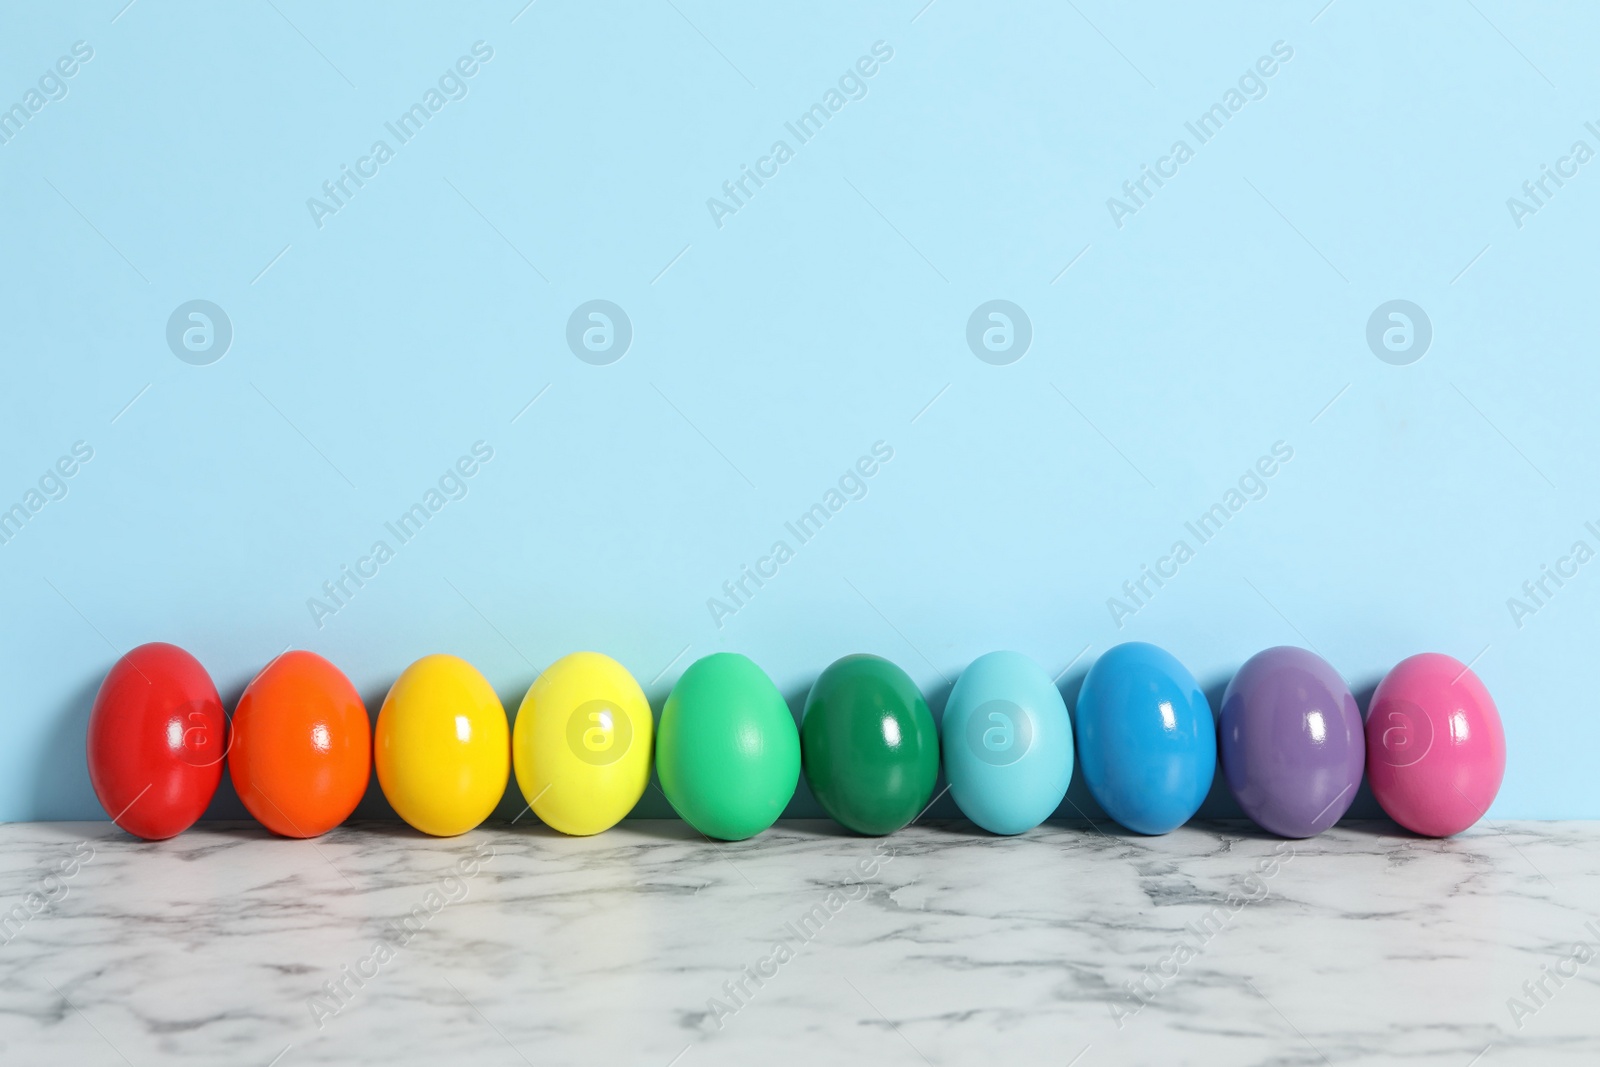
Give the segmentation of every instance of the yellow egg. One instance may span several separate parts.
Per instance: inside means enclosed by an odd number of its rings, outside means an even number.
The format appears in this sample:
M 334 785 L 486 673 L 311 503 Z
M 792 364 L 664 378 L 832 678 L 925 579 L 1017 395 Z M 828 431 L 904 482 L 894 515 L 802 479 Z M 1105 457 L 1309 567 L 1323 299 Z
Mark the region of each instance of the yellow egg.
M 591 835 L 609 829 L 632 809 L 643 794 L 650 775 L 653 722 L 650 707 L 640 686 L 627 670 L 611 658 L 594 652 L 579 652 L 563 657 L 544 671 L 527 692 L 516 717 L 512 747 L 516 776 L 522 793 L 536 815 L 555 830 L 572 835 Z
M 380 710 L 374 737 L 375 770 L 385 796 L 401 818 L 420 831 L 435 836 L 455 836 L 478 826 L 494 809 L 503 795 L 509 778 L 510 750 L 506 712 L 493 688 L 473 666 L 456 656 L 440 654 L 421 658 L 409 666 L 393 684 Z

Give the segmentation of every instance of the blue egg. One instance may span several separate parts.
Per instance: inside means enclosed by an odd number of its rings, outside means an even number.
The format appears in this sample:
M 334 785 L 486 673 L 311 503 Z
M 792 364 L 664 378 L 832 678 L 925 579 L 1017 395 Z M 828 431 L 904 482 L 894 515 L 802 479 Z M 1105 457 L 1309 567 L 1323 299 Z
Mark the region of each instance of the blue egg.
M 1066 705 L 1048 674 L 1032 660 L 1018 652 L 998 651 L 979 657 L 961 674 L 948 699 L 941 727 L 941 747 L 950 793 L 964 814 L 977 825 L 996 834 L 1020 834 L 1038 825 L 1056 809 L 1066 792 L 1075 762 L 1072 728 Z
M 1089 790 L 1108 815 L 1123 826 L 1140 834 L 1164 834 L 1184 824 L 1198 809 L 1211 787 L 1217 764 L 1216 731 L 1210 705 L 1190 672 L 1169 653 L 1152 644 L 1133 642 L 1114 646 L 1089 669 L 1082 686 L 1075 717 L 1078 731 L 1079 758 Z

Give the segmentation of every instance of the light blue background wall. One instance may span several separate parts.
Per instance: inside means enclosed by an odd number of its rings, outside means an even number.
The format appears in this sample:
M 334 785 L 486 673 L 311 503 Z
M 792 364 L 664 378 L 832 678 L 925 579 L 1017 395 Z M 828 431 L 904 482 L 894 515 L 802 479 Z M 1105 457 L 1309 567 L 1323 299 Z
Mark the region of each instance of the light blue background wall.
M 346 669 L 375 710 L 392 678 L 418 655 L 451 650 L 478 664 L 512 708 L 539 669 L 567 651 L 594 647 L 622 660 L 659 704 L 689 661 L 723 648 L 754 656 L 798 707 L 815 673 L 840 654 L 872 650 L 903 664 L 941 709 L 951 681 L 979 653 L 1015 647 L 1058 673 L 1070 702 L 1092 657 L 1125 638 L 1165 644 L 1218 696 L 1232 670 L 1262 646 L 1306 643 L 1332 660 L 1362 697 L 1404 655 L 1434 649 L 1474 662 L 1504 714 L 1511 762 L 1494 817 L 1600 817 L 1591 764 L 1600 736 L 1592 694 L 1600 563 L 1591 563 L 1518 627 L 1506 602 L 1600 521 L 1593 316 L 1600 163 L 1592 161 L 1518 228 L 1506 201 L 1600 124 L 1600 11 L 1583 5 L 1309 3 L 1193 6 L 894 4 L 492 3 L 443 11 L 411 5 L 105 3 L 6 6 L 0 38 L 0 105 L 17 101 L 80 40 L 94 55 L 0 150 L 3 406 L 0 504 L 10 506 L 80 440 L 94 456 L 0 551 L 0 818 L 100 818 L 81 756 L 89 702 L 117 653 L 157 638 L 191 648 L 232 703 L 255 670 L 287 645 L 315 650 Z M 737 614 L 715 625 L 706 603 L 879 440 L 895 458 Z M 336 615 L 316 623 L 306 604 L 478 440 L 495 458 Z M 1120 630 L 1106 604 L 1280 440 L 1294 458 Z M 578 360 L 564 341 L 568 315 L 596 297 L 625 308 L 635 335 L 624 359 L 603 367 Z M 195 298 L 223 307 L 235 334 L 224 359 L 201 367 L 176 359 L 164 336 L 173 309 Z M 1409 366 L 1380 361 L 1365 341 L 1368 316 L 1390 299 L 1415 301 L 1432 321 L 1432 346 Z M 991 298 L 1024 308 L 1034 339 L 1020 362 L 990 366 L 967 348 L 967 316 Z M 784 129 L 881 40 L 894 57 L 803 147 Z M 403 148 L 384 130 L 480 40 L 494 55 Z M 1208 144 L 1184 130 L 1280 40 L 1294 53 Z M 719 229 L 705 203 L 780 138 L 796 156 Z M 319 229 L 306 202 L 382 137 L 396 155 Z M 1119 229 L 1106 202 L 1182 137 L 1196 155 Z

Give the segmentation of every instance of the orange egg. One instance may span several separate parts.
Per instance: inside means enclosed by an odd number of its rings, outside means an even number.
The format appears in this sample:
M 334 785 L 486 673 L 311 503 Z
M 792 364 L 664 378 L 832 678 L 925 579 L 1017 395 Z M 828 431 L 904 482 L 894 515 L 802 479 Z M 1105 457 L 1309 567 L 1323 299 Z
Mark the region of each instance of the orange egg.
M 232 722 L 233 742 L 228 757 L 230 774 L 238 795 L 252 815 L 267 828 L 283 836 L 302 838 L 319 836 L 343 822 L 355 808 L 367 789 L 371 767 L 371 729 L 365 706 L 350 680 L 327 660 L 311 652 L 295 650 L 276 657 L 249 684 L 239 702 Z

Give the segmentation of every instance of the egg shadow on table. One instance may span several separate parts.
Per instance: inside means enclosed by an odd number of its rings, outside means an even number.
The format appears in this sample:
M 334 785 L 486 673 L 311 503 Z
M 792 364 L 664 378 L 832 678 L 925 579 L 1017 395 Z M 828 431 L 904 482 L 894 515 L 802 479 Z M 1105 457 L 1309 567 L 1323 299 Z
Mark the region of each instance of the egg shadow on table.
M 225 762 L 217 790 L 200 819 L 204 823 L 236 821 L 254 821 L 237 794 L 228 766 Z M 219 691 L 228 725 L 228 747 L 231 752 L 233 736 L 233 720 L 240 699 L 254 675 L 246 676 L 225 688 L 219 684 Z
M 437 842 L 448 846 L 452 843 L 463 845 L 478 836 L 488 835 L 485 840 L 501 839 L 505 831 L 522 834 L 527 826 L 529 836 L 552 837 L 566 837 L 528 815 L 514 826 L 499 822 L 492 817 L 477 826 L 458 835 L 448 836 L 430 835 L 413 827 L 398 817 L 352 820 L 355 825 L 344 824 L 345 829 L 354 831 L 365 837 L 375 837 L 396 841 L 408 841 L 414 843 Z
M 1114 836 L 1127 833 L 1102 810 L 1090 791 L 1083 775 L 1081 753 L 1078 749 L 1077 740 L 1078 731 L 1077 710 L 1082 686 L 1090 667 L 1089 663 L 1072 670 L 1056 683 L 1068 708 L 1074 734 L 1074 751 L 1073 770 L 1065 797 L 1046 821 L 1055 824 L 1102 831 Z
M 967 819 L 949 792 L 942 749 L 942 732 L 943 716 L 955 683 L 943 677 L 925 696 L 934 720 L 935 736 L 940 738 L 941 749 L 938 770 L 930 804 L 918 818 L 917 823 L 925 821 L 930 823 L 954 821 L 967 827 L 970 834 L 988 834 Z
M 377 773 L 375 757 L 371 767 L 366 791 L 350 817 L 351 820 L 385 821 L 408 827 L 389 803 L 382 790 Z M 397 674 L 380 686 L 371 686 L 359 694 L 366 709 L 371 735 L 375 745 L 378 715 L 392 685 L 399 678 Z
M 1005 839 L 1024 835 L 1016 835 L 996 834 L 978 825 L 968 818 L 963 816 L 947 819 L 929 821 L 924 828 L 933 833 L 952 837 L 971 838 Z
M 1390 832 L 1409 834 L 1390 819 L 1376 800 L 1372 792 L 1367 775 L 1364 773 L 1355 799 L 1341 820 L 1341 826 L 1345 820 L 1376 820 L 1390 828 Z M 1350 686 L 1363 722 L 1364 729 L 1374 693 L 1383 675 L 1375 674 L 1356 679 Z M 1384 832 L 1380 827 L 1370 832 Z
M 303 839 L 287 838 L 273 832 L 246 814 L 243 818 L 204 819 L 192 829 L 203 830 L 209 834 L 235 839 L 269 842 L 317 841 L 317 838 Z
M 86 759 L 88 726 L 93 704 L 104 676 L 104 671 L 87 676 L 57 708 L 42 753 L 34 764 L 35 774 L 28 798 L 32 808 L 21 816 L 22 821 L 37 819 L 94 819 L 107 817 L 100 807 L 89 778 Z
M 1250 821 L 1232 794 L 1222 767 L 1222 740 L 1221 713 L 1223 698 L 1235 672 L 1231 671 L 1201 682 L 1201 688 L 1210 706 L 1214 724 L 1218 756 L 1216 770 L 1209 790 L 1194 818 L 1203 821 L 1222 821 L 1241 820 L 1251 827 L 1256 828 L 1254 823 Z
M 229 768 L 225 765 L 217 790 L 202 817 L 202 821 L 208 822 L 244 820 L 253 821 L 252 817 L 237 794 Z M 231 752 L 233 736 L 233 719 L 244 691 L 252 679 L 253 675 L 237 682 L 225 689 L 218 687 L 228 722 L 228 745 Z
M 1206 819 L 1198 817 L 1188 825 L 1193 828 L 1220 834 L 1224 833 L 1240 839 L 1279 842 L 1314 842 L 1320 835 L 1313 835 L 1307 838 L 1288 837 L 1266 829 L 1247 817 Z M 1341 823 L 1337 827 L 1342 831 L 1354 828 Z
M 1403 838 L 1415 840 L 1431 840 L 1415 834 L 1396 823 L 1386 814 L 1372 792 L 1368 776 L 1364 773 L 1355 798 L 1350 807 L 1337 825 L 1339 829 L 1357 834 L 1388 838 Z M 1365 730 L 1373 696 L 1384 674 L 1378 673 L 1358 678 L 1349 684 L 1362 719 Z
M 657 840 L 697 844 L 709 844 L 719 847 L 739 845 L 743 842 L 712 838 L 700 832 L 686 821 L 675 816 L 664 818 L 649 817 L 635 818 L 631 817 L 618 827 Z M 760 838 L 758 834 L 746 841 Z
M 1364 722 L 1369 714 L 1372 699 L 1378 686 L 1382 679 L 1382 675 L 1378 675 L 1369 679 L 1359 679 L 1351 688 Z
M 700 832 L 676 813 L 662 788 L 656 769 L 653 765 L 644 793 L 634 807 L 618 826 L 624 826 L 631 831 L 662 840 L 693 842 L 698 841 L 705 842 L 714 840 Z

